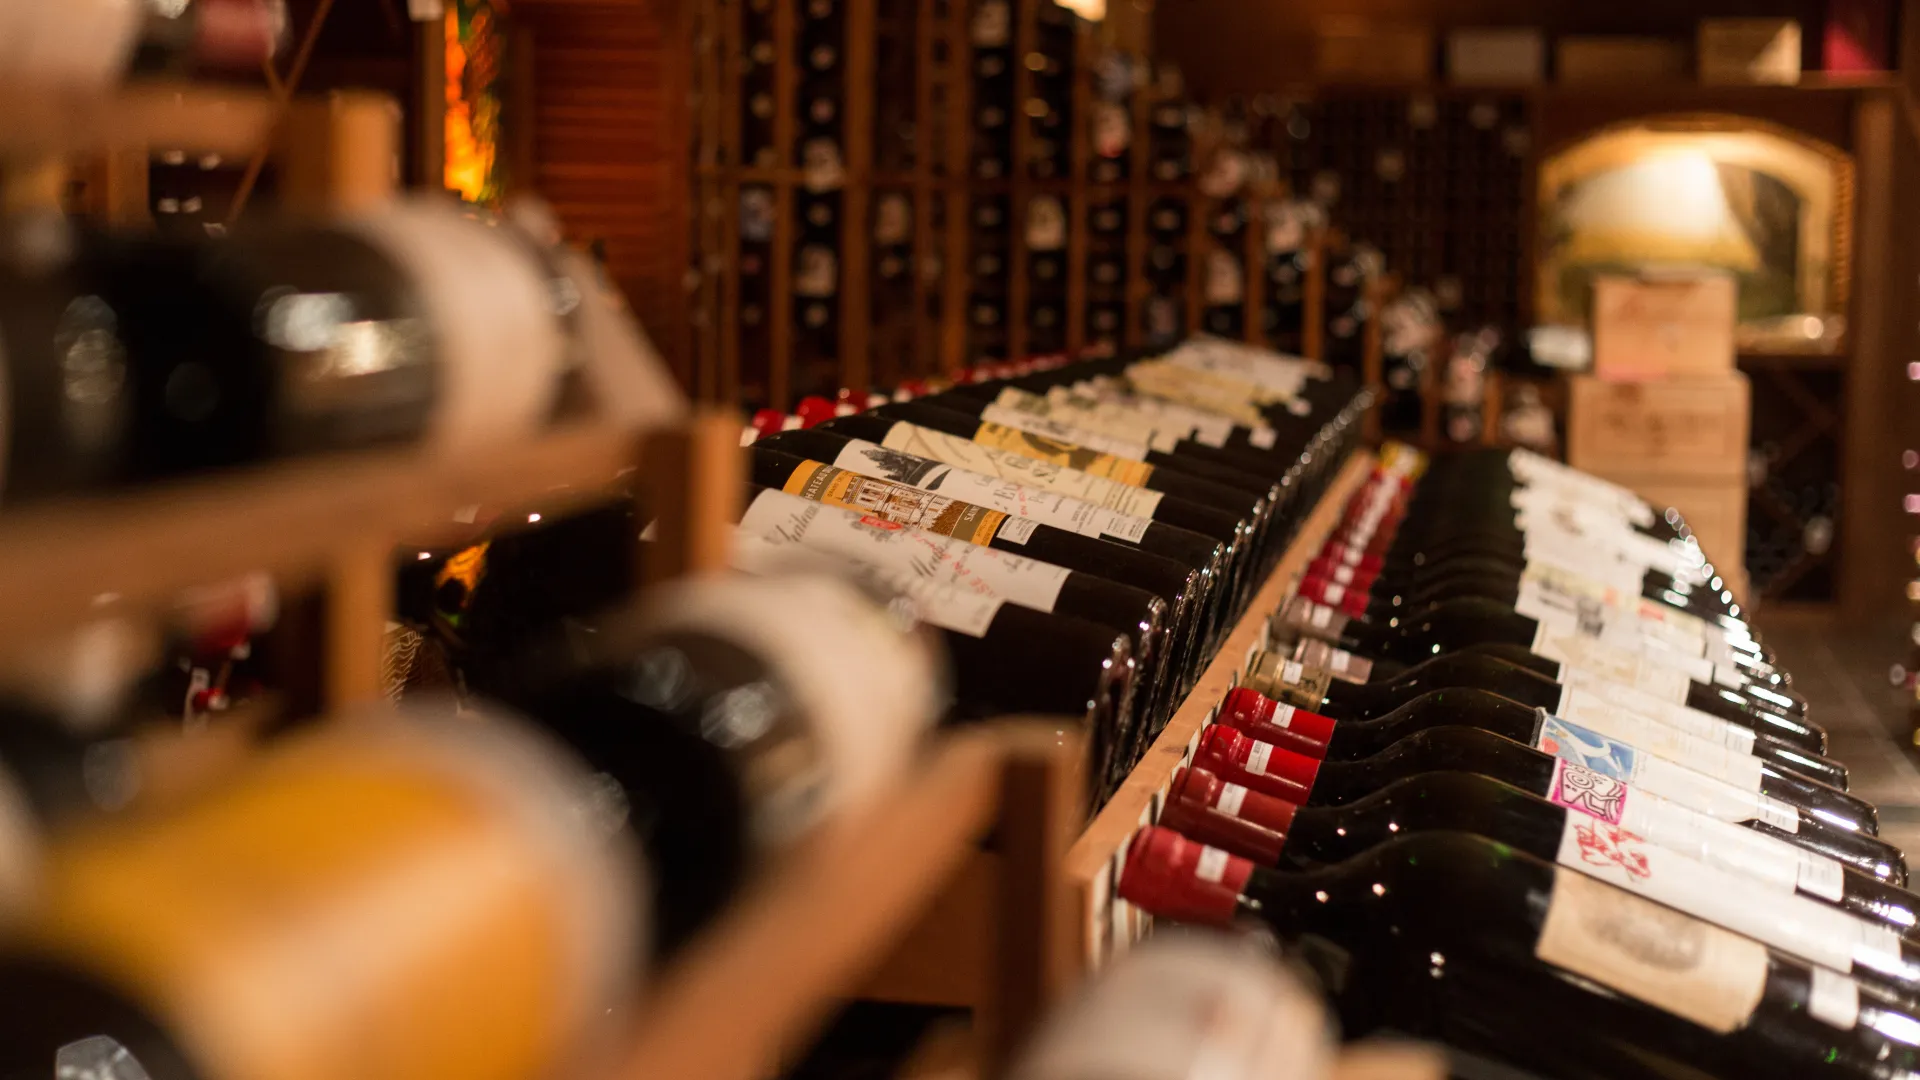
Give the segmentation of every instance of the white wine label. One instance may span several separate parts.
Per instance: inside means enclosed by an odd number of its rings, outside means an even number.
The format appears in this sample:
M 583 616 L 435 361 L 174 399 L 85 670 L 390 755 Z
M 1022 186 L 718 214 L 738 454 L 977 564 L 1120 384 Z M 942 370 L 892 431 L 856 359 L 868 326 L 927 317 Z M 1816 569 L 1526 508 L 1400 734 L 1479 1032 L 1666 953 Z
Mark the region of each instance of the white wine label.
M 789 839 L 823 814 L 869 801 L 904 771 L 920 739 L 940 713 L 941 661 L 928 639 L 904 630 L 889 612 L 845 580 L 830 575 L 790 573 L 758 580 L 736 575 L 698 576 L 650 588 L 640 595 L 641 619 L 654 628 L 702 630 L 750 648 L 773 668 L 793 694 L 821 755 L 824 772 L 806 798 L 770 798 L 754 829 L 761 839 Z M 844 666 L 850 656 L 877 665 L 856 681 L 844 678 Z M 800 787 L 789 779 L 782 787 Z
M 1624 518 L 1639 527 L 1652 527 L 1658 519 L 1650 507 L 1637 497 L 1629 494 L 1590 487 L 1563 487 L 1550 483 L 1533 483 L 1514 488 L 1509 504 L 1515 509 L 1546 509 L 1558 506 L 1592 504 L 1594 512 Z
M 896 423 L 890 428 L 882 444 L 883 448 L 943 463 L 968 472 L 1018 482 L 1143 520 L 1150 520 L 1163 499 L 1163 494 L 1050 462 L 983 445 L 955 435 L 905 423 Z
M 1246 797 L 1247 789 L 1243 786 L 1232 784 L 1224 784 L 1216 801 L 1215 808 L 1227 815 L 1237 817 Z
M 1649 842 L 1783 892 L 1799 892 L 1836 902 L 1844 895 L 1844 869 L 1835 860 L 1776 837 L 1703 814 L 1560 759 L 1546 793 L 1547 799 L 1565 808 L 1613 824 Z
M 1162 357 L 1167 363 L 1220 375 L 1228 375 L 1289 397 L 1297 397 L 1311 378 L 1324 369 L 1312 361 L 1211 339 L 1195 339 L 1181 345 Z
M 1317 629 L 1327 629 L 1336 613 L 1332 608 L 1318 604 L 1311 604 L 1310 625 Z
M 1355 574 L 1354 568 L 1350 565 L 1342 564 L 1332 568 L 1331 578 L 1334 582 L 1343 586 L 1351 585 Z
M 1190 430 L 1182 425 L 1168 425 L 1132 412 L 1111 409 L 1094 410 L 1081 407 L 1073 402 L 1049 396 L 1045 397 L 1012 387 L 1005 387 L 996 397 L 996 406 L 1011 408 L 1088 431 L 1169 452 Z
M 1195 867 L 1195 876 L 1205 881 L 1217 883 L 1223 880 L 1228 863 L 1229 856 L 1225 851 L 1208 846 L 1203 848 Z
M 815 565 L 825 571 L 848 574 L 880 591 L 906 600 L 915 618 L 928 625 L 977 638 L 984 637 L 1005 601 L 995 596 L 925 578 L 912 571 L 844 559 L 736 530 L 732 558 L 733 565 L 744 572 L 763 575 L 782 573 Z
M 1246 765 L 1249 772 L 1255 775 L 1265 775 L 1267 766 L 1273 749 L 1273 745 L 1263 742 L 1254 742 L 1251 748 Z
M 1812 969 L 1808 1005 L 1809 1014 L 1827 1024 L 1840 1030 L 1852 1030 L 1857 1024 L 1859 1016 L 1859 985 L 1850 977 L 1817 965 Z
M 853 472 L 888 479 L 1045 524 L 1095 538 L 1115 538 L 1136 544 L 1151 525 L 1150 519 L 1133 517 L 1030 484 L 974 472 L 859 440 L 850 443 L 835 457 L 834 466 Z
M 1684 705 L 1691 691 L 1692 681 L 1686 673 L 1660 662 L 1656 657 L 1624 650 L 1594 639 L 1574 635 L 1550 634 L 1534 650 L 1537 654 L 1560 663 L 1566 668 L 1608 682 L 1632 687 L 1640 693 L 1677 705 Z
M 1749 791 L 1759 792 L 1762 780 L 1762 764 L 1760 758 L 1688 734 L 1623 709 L 1591 709 L 1577 723 L 1580 728 L 1634 748 L 1644 754 L 1649 754 Z M 1541 722 L 1544 729 L 1546 721 L 1557 717 L 1548 716 Z
M 1877 968 L 1900 958 L 1900 937 L 1892 928 L 1869 922 L 1850 913 L 1791 893 L 1752 891 L 1740 877 L 1650 843 L 1614 825 L 1581 814 L 1568 817 L 1557 854 L 1559 864 L 1767 944 L 1807 961 L 1843 971 L 1852 971 L 1857 963 Z
M 459 213 L 452 205 L 423 199 L 400 201 L 343 225 L 381 250 L 406 270 L 420 293 L 420 301 L 436 341 L 438 384 L 430 437 L 437 449 L 456 452 L 494 446 L 533 434 L 552 413 L 562 385 L 566 349 L 554 310 L 553 292 L 540 264 L 515 240 Z
M 1759 943 L 1578 873 L 1556 872 L 1550 904 L 1534 952 L 1539 959 L 1716 1032 L 1729 1033 L 1746 1025 L 1764 992 L 1769 962 L 1768 950 Z
M 1631 688 L 1598 680 L 1579 672 L 1563 672 L 1564 685 L 1560 704 L 1555 713 L 1575 722 L 1593 726 L 1607 722 L 1616 712 L 1637 715 L 1744 755 L 1751 755 L 1758 738 L 1754 730 L 1682 705 L 1675 705 L 1642 695 Z
M 1632 652 L 1663 650 L 1687 659 L 1698 659 L 1706 654 L 1706 641 L 1681 623 L 1640 618 L 1636 613 L 1608 607 L 1590 597 L 1575 595 L 1542 586 L 1536 579 L 1523 580 L 1515 604 L 1515 611 L 1540 623 L 1533 645 L 1540 646 L 1552 635 L 1580 636 L 1595 639 Z
M 1558 717 L 1547 716 L 1542 723 L 1533 745 L 1554 757 L 1725 822 L 1759 821 L 1789 833 L 1798 833 L 1799 812 L 1793 807 L 1769 796 L 1690 770 Z
M 940 583 L 956 585 L 1050 613 L 1069 575 L 1067 569 L 971 544 L 964 541 L 779 492 L 765 491 L 755 498 L 743 516 L 739 528 L 747 533 L 917 574 Z
M 1337 583 L 1329 582 L 1324 584 L 1321 599 L 1324 604 L 1333 605 L 1341 604 L 1346 594 L 1345 587 Z
M 980 415 L 981 421 L 1074 444 L 1083 448 L 1123 459 L 1145 462 L 1152 450 L 1145 442 L 1115 438 L 1029 412 L 996 404 L 987 406 Z
M 1018 517 L 1010 517 L 1001 524 L 996 534 L 997 538 L 1020 544 L 1024 546 L 1042 522 L 1033 519 Z

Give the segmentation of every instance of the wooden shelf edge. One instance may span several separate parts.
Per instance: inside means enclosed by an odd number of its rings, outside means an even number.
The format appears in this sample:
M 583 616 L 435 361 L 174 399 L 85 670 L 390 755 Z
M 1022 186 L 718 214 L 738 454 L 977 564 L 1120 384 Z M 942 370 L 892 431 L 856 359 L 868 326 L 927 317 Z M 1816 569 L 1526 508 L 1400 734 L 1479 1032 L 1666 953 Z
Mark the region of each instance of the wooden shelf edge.
M 106 91 L 63 90 L 0 83 L 0 111 L 8 117 L 0 145 L 11 151 L 54 153 L 136 146 L 242 158 L 266 144 L 282 112 L 271 96 L 263 90 L 153 81 Z
M 959 733 L 946 739 L 912 780 L 866 811 L 808 841 L 678 962 L 652 992 L 616 1075 L 641 1080 L 682 1077 L 710 1080 L 756 1080 L 770 1072 L 886 952 L 911 921 L 960 870 L 996 817 L 1004 736 L 984 730 Z
M 1115 868 L 1132 833 L 1156 819 L 1174 770 L 1188 761 L 1200 731 L 1209 721 L 1221 698 L 1234 686 L 1248 655 L 1266 641 L 1266 623 L 1337 522 L 1346 503 L 1374 466 L 1373 454 L 1363 451 L 1349 457 L 1194 688 L 1121 787 L 1070 848 L 1063 865 L 1083 918 L 1082 941 L 1086 966 L 1095 968 L 1113 948 L 1138 936 L 1131 909 L 1113 895 Z
M 293 580 L 323 576 L 347 552 L 381 552 L 400 539 L 447 521 L 463 505 L 520 503 L 567 487 L 590 491 L 595 477 L 610 481 L 651 453 L 664 458 L 710 457 L 716 445 L 737 446 L 738 420 L 720 413 L 700 413 L 655 430 L 593 426 L 563 431 L 487 454 L 456 456 L 412 449 L 314 458 L 132 492 L 22 509 L 0 522 L 0 648 L 82 622 L 106 598 L 133 609 L 162 604 L 184 589 L 258 570 Z M 674 443 L 690 449 L 686 455 L 660 452 Z

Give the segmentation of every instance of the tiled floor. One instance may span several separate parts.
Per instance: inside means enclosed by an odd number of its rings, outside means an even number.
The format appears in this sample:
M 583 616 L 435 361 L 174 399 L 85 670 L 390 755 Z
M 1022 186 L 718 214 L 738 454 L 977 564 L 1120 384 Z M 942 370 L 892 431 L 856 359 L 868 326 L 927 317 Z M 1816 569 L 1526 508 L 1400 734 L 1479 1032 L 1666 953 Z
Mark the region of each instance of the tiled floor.
M 1879 806 L 1883 837 L 1904 849 L 1920 872 L 1920 754 L 1911 741 L 1907 697 L 1890 684 L 1887 672 L 1910 648 L 1900 625 L 1858 627 L 1797 623 L 1770 625 L 1762 616 L 1762 635 L 1794 677 L 1794 686 L 1810 700 L 1810 718 L 1829 729 L 1830 755 L 1850 767 L 1852 791 Z

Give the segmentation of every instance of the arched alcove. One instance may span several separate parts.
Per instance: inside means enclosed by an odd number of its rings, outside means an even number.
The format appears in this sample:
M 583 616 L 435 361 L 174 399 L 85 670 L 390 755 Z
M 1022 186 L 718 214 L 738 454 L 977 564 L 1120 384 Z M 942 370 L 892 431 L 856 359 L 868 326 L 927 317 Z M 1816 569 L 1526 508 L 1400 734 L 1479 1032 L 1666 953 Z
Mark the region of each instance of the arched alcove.
M 1699 265 L 1732 274 L 1740 285 L 1742 338 L 1751 345 L 1832 342 L 1842 324 L 1850 276 L 1852 161 L 1841 149 L 1764 121 L 1729 115 L 1690 115 L 1629 121 L 1600 130 L 1551 152 L 1539 164 L 1535 312 L 1541 323 L 1577 324 L 1585 320 L 1591 277 L 1596 273 Z

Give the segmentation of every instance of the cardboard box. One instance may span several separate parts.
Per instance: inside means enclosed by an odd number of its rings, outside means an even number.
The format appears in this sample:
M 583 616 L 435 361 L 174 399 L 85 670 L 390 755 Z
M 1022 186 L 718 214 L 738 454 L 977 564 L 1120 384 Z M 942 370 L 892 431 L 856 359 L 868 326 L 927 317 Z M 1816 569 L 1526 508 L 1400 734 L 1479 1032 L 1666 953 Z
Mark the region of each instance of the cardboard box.
M 1684 375 L 1712 375 L 1734 371 L 1736 364 L 1737 285 L 1729 274 L 1703 271 L 1665 274 L 1603 275 L 1595 277 L 1592 310 L 1594 373 L 1605 378 L 1629 380 Z
M 1748 488 L 1744 477 L 1702 481 L 1629 474 L 1603 474 L 1604 478 L 1627 487 L 1659 509 L 1670 506 L 1678 510 L 1720 576 L 1739 601 L 1745 606 L 1748 586 L 1744 566 L 1748 501 Z
M 1537 28 L 1475 28 L 1455 30 L 1448 35 L 1446 71 L 1448 80 L 1457 85 L 1490 86 L 1537 85 L 1545 79 L 1545 42 L 1543 32 Z
M 1622 36 L 1567 36 L 1556 41 L 1555 75 L 1558 82 L 1576 84 L 1677 82 L 1686 78 L 1688 56 L 1686 43 L 1657 38 Z
M 1798 83 L 1801 70 L 1802 48 L 1801 27 L 1797 20 L 1773 18 L 1716 18 L 1701 20 L 1698 29 L 1698 70 L 1701 83 L 1719 85 L 1772 84 L 1791 85 Z
M 1423 83 L 1431 81 L 1434 52 L 1434 35 L 1429 27 L 1401 24 L 1386 24 L 1343 18 L 1322 20 L 1316 27 L 1315 54 L 1315 75 L 1320 81 L 1381 84 Z
M 1567 434 L 1568 464 L 1607 477 L 1657 477 L 1670 480 L 1715 480 L 1731 478 L 1745 487 L 1750 421 L 1750 389 L 1746 377 L 1736 372 L 1722 375 L 1624 383 L 1581 374 L 1570 377 Z

